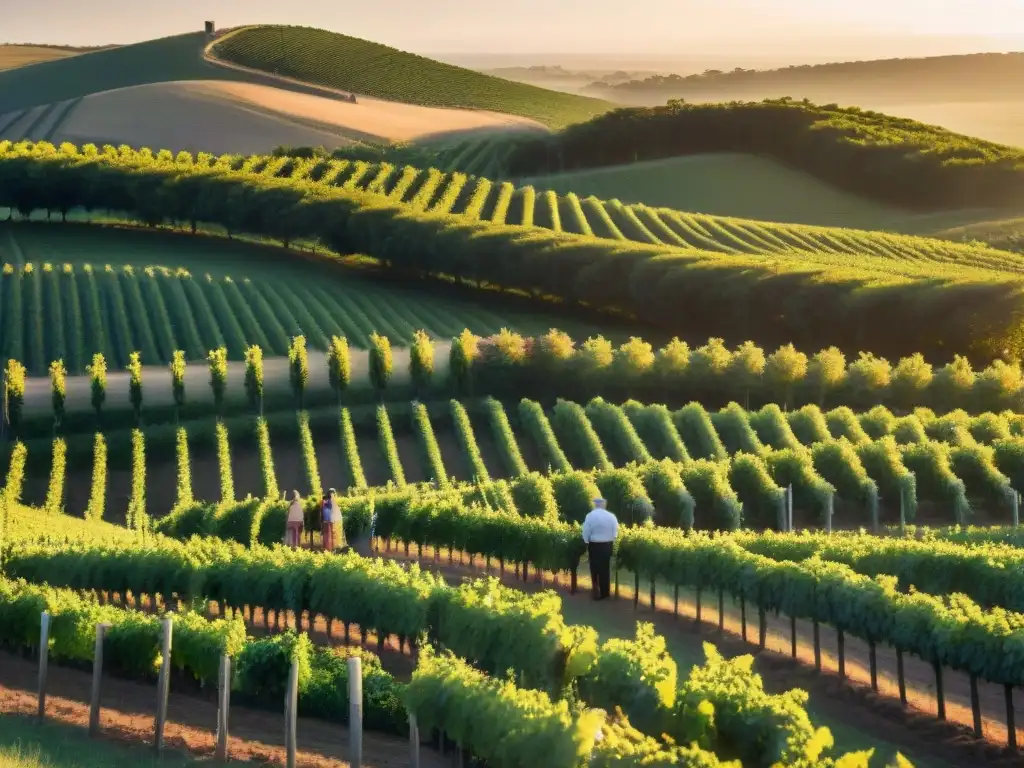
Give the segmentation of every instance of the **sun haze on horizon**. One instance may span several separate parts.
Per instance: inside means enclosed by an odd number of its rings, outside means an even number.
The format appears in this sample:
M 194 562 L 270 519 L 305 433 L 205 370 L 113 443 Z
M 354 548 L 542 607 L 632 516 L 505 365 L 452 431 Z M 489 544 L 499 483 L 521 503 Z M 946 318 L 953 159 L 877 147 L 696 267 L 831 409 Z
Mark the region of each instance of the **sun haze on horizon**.
M 219 27 L 265 23 L 282 23 L 320 27 L 422 53 L 479 54 L 498 53 L 693 56 L 704 56 L 723 48 L 738 60 L 756 54 L 794 62 L 996 51 L 1024 50 L 1024 4 L 1019 0 L 862 0 L 855 4 L 839 0 L 706 0 L 635 0 L 625 14 L 621 5 L 604 0 L 519 0 L 512 14 L 509 7 L 457 0 L 436 0 L 425 13 L 419 0 L 393 0 L 385 4 L 361 6 L 356 15 L 327 0 L 310 0 L 291 7 L 264 0 L 184 1 L 161 6 L 156 14 L 148 4 L 123 0 L 95 0 L 87 5 L 76 0 L 55 0 L 44 15 L 31 5 L 15 4 L 5 10 L 0 42 L 82 45 L 122 44 L 201 29 L 203 21 L 213 19 Z

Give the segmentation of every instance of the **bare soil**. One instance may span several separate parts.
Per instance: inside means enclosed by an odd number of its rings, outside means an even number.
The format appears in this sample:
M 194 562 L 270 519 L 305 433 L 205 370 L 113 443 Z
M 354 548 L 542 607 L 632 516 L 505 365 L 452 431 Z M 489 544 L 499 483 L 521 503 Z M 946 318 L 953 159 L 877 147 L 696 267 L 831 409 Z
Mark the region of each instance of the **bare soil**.
M 85 97 L 56 133 L 55 141 L 104 141 L 142 146 L 183 148 L 215 152 L 263 153 L 278 145 L 338 147 L 356 140 L 408 141 L 429 136 L 483 130 L 540 130 L 537 124 L 522 118 L 480 111 L 433 108 L 360 97 L 356 105 L 337 99 L 260 84 L 220 81 L 191 81 L 146 84 L 92 94 Z
M 107 677 L 103 679 L 101 726 L 101 739 L 152 744 L 157 696 L 154 685 Z M 269 764 L 285 764 L 284 723 L 280 714 L 232 706 L 229 724 L 229 755 L 231 759 Z M 212 758 L 215 745 L 216 705 L 213 701 L 171 690 L 164 740 L 168 748 Z M 84 728 L 88 726 L 91 673 L 51 665 L 48 680 L 47 717 L 65 724 Z M 348 731 L 344 725 L 303 718 L 299 718 L 297 731 L 299 750 L 297 765 L 337 768 L 348 766 Z M 6 652 L 0 652 L 0 713 L 30 715 L 36 712 L 37 663 Z M 409 765 L 408 741 L 364 730 L 363 739 L 363 764 L 367 766 L 393 767 Z M 421 749 L 421 764 L 439 768 L 447 763 L 424 745 Z

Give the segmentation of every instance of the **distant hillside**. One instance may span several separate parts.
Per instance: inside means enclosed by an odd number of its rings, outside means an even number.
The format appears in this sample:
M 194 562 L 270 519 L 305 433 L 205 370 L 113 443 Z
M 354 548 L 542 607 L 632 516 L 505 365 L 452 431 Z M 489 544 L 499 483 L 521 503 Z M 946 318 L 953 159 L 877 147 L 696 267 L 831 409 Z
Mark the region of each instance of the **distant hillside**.
M 39 44 L 0 44 L 0 71 L 42 62 L 66 58 L 90 51 L 100 50 L 111 46 L 80 47 Z
M 698 104 L 673 103 L 659 108 L 624 108 L 550 136 L 519 139 L 505 157 L 505 172 L 516 178 L 704 153 L 727 152 L 766 156 L 864 197 L 918 211 L 990 207 L 1024 208 L 1024 150 L 980 140 L 910 120 L 853 108 L 842 108 L 784 99 L 754 103 Z
M 199 32 L 158 39 L 121 47 L 80 54 L 74 57 L 48 61 L 0 73 L 0 104 L 3 110 L 13 111 L 85 96 L 117 88 L 163 82 L 217 78 L 243 79 L 230 73 L 222 76 L 220 68 L 204 62 L 201 56 L 205 35 Z
M 527 117 L 555 128 L 586 120 L 612 108 L 607 102 L 513 82 L 437 61 L 364 40 L 314 28 L 281 26 L 245 27 L 224 36 L 213 45 L 211 53 L 221 60 L 315 84 L 390 100 L 433 106 L 489 110 Z
M 849 62 L 766 70 L 709 71 L 691 75 L 658 75 L 621 83 L 595 82 L 586 89 L 595 95 L 618 100 L 653 97 L 661 101 L 670 98 L 728 100 L 788 96 L 798 99 L 807 98 L 814 101 L 853 101 L 866 97 L 876 101 L 885 97 L 893 102 L 955 100 L 984 101 L 1001 98 L 1020 98 L 1024 90 L 1024 53 L 980 54 L 922 58 Z
M 204 57 L 209 40 L 204 33 L 190 33 L 26 66 L 0 73 L 0 139 L 66 141 L 76 143 L 154 145 L 182 150 L 227 153 L 267 152 L 279 145 L 314 144 L 333 148 L 349 145 L 354 141 L 379 143 L 418 141 L 446 143 L 455 135 L 547 130 L 540 123 L 521 116 L 478 109 L 457 109 L 426 106 L 410 91 L 403 104 L 366 96 L 353 103 L 348 92 Z M 575 97 L 578 103 L 591 104 L 593 100 Z

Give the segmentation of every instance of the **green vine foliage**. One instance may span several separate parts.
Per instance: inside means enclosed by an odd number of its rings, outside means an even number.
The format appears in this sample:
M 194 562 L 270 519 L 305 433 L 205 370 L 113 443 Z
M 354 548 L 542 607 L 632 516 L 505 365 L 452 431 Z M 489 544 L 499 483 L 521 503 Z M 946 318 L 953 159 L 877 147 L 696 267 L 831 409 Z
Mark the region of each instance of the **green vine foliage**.
M 370 337 L 369 366 L 370 381 L 374 389 L 382 398 L 392 376 L 393 367 L 391 343 L 387 337 L 373 332 Z
M 129 396 L 132 407 L 137 423 L 141 420 L 141 413 L 143 401 L 142 378 L 142 364 L 139 352 L 131 352 L 129 358 L 127 369 L 129 373 Z
M 91 364 L 86 368 L 90 378 L 91 402 L 98 421 L 106 398 L 107 384 L 107 365 L 103 354 L 97 353 L 93 355 Z
M 329 382 L 339 401 L 350 383 L 351 375 L 351 366 L 348 340 L 343 336 L 332 336 L 329 342 L 327 350 L 327 359 Z
M 185 400 L 185 381 L 186 363 L 185 352 L 181 350 L 175 350 L 172 355 L 170 367 L 172 382 L 172 396 L 176 407 L 179 411 L 184 406 Z
M 66 386 L 66 382 L 67 372 L 63 360 L 58 360 L 51 363 L 49 369 L 51 388 L 51 399 L 53 411 L 55 428 L 60 426 L 65 414 L 65 406 L 67 393 Z
M 431 385 L 434 371 L 434 344 L 429 335 L 424 330 L 417 330 L 414 334 L 409 350 L 410 354 L 410 376 L 416 393 L 421 397 L 427 393 Z
M 292 390 L 299 408 L 302 408 L 306 389 L 308 384 L 308 357 L 305 337 L 300 335 L 295 337 L 291 340 L 288 352 L 289 364 L 289 377 Z
M 21 422 L 24 404 L 26 369 L 18 360 L 8 358 L 5 368 L 5 390 L 4 394 L 5 400 L 5 419 L 12 429 L 16 431 Z
M 262 415 L 264 390 L 263 351 L 258 345 L 248 346 L 245 352 L 245 374 L 244 383 L 247 400 L 251 408 L 257 409 Z
M 223 405 L 227 384 L 228 369 L 227 360 L 227 349 L 223 346 L 209 352 L 207 358 L 210 377 L 210 385 L 213 395 L 216 410 L 219 416 L 223 413 Z

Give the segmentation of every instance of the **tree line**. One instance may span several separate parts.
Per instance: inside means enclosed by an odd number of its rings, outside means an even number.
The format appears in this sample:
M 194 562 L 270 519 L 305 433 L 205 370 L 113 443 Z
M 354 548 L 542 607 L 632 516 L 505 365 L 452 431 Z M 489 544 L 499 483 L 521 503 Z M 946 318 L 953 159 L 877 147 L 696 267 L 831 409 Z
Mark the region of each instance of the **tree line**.
M 787 98 L 753 103 L 686 104 L 675 100 L 662 107 L 618 109 L 551 135 L 527 137 L 517 141 L 507 160 L 507 171 L 516 177 L 710 152 L 736 152 L 765 155 L 859 195 L 915 210 L 939 210 L 948 208 L 1019 205 L 1024 199 L 1024 151 L 961 135 L 934 126 L 853 107 L 823 106 Z
M 607 312 L 672 332 L 735 339 L 753 338 L 767 345 L 793 343 L 804 348 L 829 345 L 897 357 L 918 352 L 943 362 L 958 353 L 987 362 L 998 355 L 1018 359 L 1024 346 L 1020 320 L 1024 311 L 1024 282 L 1011 274 L 943 271 L 922 278 L 783 258 L 769 262 L 757 256 L 731 255 L 605 240 L 543 230 L 470 221 L 460 216 L 427 214 L 374 195 L 330 187 L 315 181 L 272 178 L 235 169 L 236 158 L 219 159 L 147 150 L 20 144 L 0 143 L 0 203 L 26 216 L 37 210 L 65 215 L 73 209 L 116 212 L 151 226 L 171 224 L 196 230 L 199 224 L 220 225 L 230 236 L 243 233 L 273 239 L 286 247 L 299 240 L 342 254 L 364 254 L 376 258 L 382 267 L 414 278 L 452 280 L 478 289 L 504 291 Z

